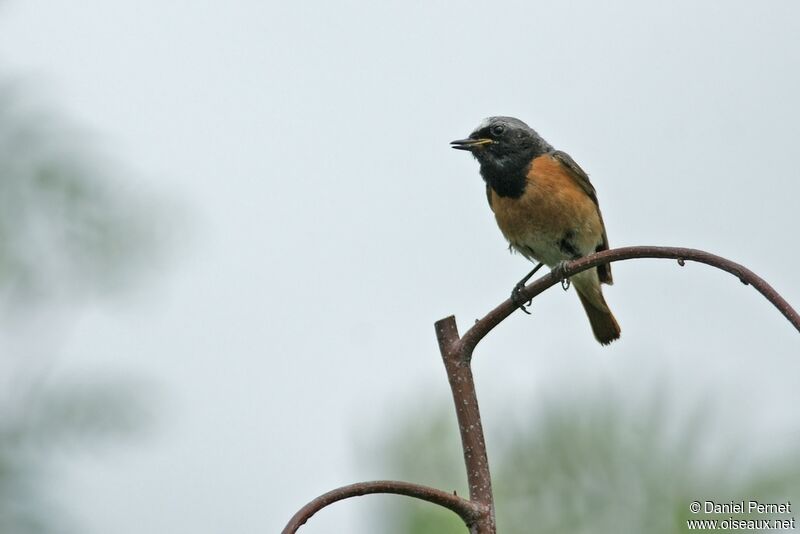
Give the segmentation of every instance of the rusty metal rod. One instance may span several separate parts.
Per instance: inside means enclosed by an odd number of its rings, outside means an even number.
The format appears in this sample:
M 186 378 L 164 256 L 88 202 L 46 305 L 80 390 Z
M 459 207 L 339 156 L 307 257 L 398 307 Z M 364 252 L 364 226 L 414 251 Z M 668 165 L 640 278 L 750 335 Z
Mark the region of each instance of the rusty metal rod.
M 478 343 L 495 327 L 517 309 L 517 305 L 508 299 L 477 321 L 460 339 L 454 317 L 450 316 L 435 323 L 436 334 L 453 396 L 462 442 L 470 495 L 470 501 L 436 489 L 405 482 L 391 481 L 364 482 L 342 487 L 317 497 L 296 513 L 284 529 L 282 534 L 292 534 L 313 515 L 325 506 L 346 498 L 374 493 L 388 493 L 404 495 L 428 501 L 449 509 L 458 514 L 469 528 L 471 534 L 496 534 L 494 505 L 488 459 L 471 365 L 472 354 Z M 745 267 L 730 260 L 697 249 L 654 246 L 637 246 L 613 249 L 594 254 L 565 264 L 559 275 L 568 277 L 601 264 L 631 259 L 654 258 L 675 259 L 682 267 L 687 260 L 703 263 L 731 273 L 746 285 L 751 285 L 776 307 L 796 329 L 800 332 L 800 316 L 779 293 L 760 277 Z M 520 294 L 521 299 L 529 300 L 561 281 L 553 272 L 539 278 L 524 288 Z
M 496 533 L 494 505 L 488 457 L 473 376 L 469 360 L 464 359 L 460 351 L 459 337 L 455 319 L 452 315 L 435 323 L 435 329 L 440 350 L 447 374 L 454 402 L 461 439 L 464 459 L 466 466 L 470 500 L 483 506 L 490 512 L 470 526 L 470 534 L 492 534 Z
M 283 530 L 281 534 L 293 534 L 317 512 L 328 505 L 344 499 L 371 494 L 397 494 L 424 500 L 447 508 L 459 515 L 468 525 L 487 513 L 481 505 L 441 490 L 407 482 L 382 480 L 380 481 L 362 482 L 338 488 L 321 495 L 308 503 L 294 515 Z
M 700 250 L 688 248 L 655 246 L 636 246 L 618 248 L 600 252 L 566 263 L 563 270 L 563 276 L 570 276 L 601 264 L 633 259 L 657 258 L 678 260 L 681 265 L 687 261 L 692 261 L 709 265 L 733 274 L 743 283 L 752 286 L 777 308 L 796 329 L 800 332 L 800 316 L 784 298 L 763 279 L 744 266 L 722 257 Z M 459 349 L 463 358 L 469 360 L 476 346 L 489 332 L 518 308 L 509 298 L 499 305 L 478 321 L 461 337 Z M 539 278 L 524 288 L 520 294 L 521 300 L 529 300 L 561 281 L 552 272 Z

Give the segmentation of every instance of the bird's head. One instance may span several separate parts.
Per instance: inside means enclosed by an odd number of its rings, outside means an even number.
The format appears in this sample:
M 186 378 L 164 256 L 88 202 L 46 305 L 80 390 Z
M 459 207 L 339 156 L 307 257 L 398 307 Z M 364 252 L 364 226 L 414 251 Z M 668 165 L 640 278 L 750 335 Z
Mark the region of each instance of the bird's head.
M 496 116 L 485 119 L 467 138 L 450 142 L 453 149 L 470 151 L 480 163 L 482 167 L 488 166 L 500 170 L 504 168 L 510 170 L 518 168 L 520 164 L 526 165 L 535 157 L 553 149 L 535 131 L 522 121 L 512 117 Z

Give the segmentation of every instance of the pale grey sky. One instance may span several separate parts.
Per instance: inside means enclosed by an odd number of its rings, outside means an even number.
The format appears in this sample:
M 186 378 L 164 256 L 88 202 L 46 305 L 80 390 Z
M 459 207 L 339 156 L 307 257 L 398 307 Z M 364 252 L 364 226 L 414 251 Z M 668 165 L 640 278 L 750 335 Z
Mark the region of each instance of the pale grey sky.
M 764 277 L 798 307 L 800 283 L 797 273 L 798 144 L 800 140 L 800 5 L 796 2 L 442 2 L 84 1 L 8 0 L 0 6 L 0 68 L 23 81 L 40 100 L 86 126 L 101 150 L 130 171 L 132 187 L 162 196 L 190 221 L 163 275 L 125 299 L 93 303 L 78 310 L 52 376 L 126 374 L 155 384 L 158 425 L 152 437 L 101 455 L 86 454 L 64 467 L 61 496 L 88 533 L 277 532 L 299 506 L 323 491 L 350 482 L 387 476 L 359 464 L 353 445 L 379 439 L 392 414 L 429 396 L 449 402 L 431 323 L 453 312 L 463 328 L 503 299 L 529 266 L 518 256 L 510 256 L 489 212 L 475 161 L 447 146 L 489 115 L 513 115 L 526 121 L 553 145 L 568 152 L 592 175 L 612 245 L 658 244 L 699 247 L 740 261 Z M 796 440 L 800 336 L 755 291 L 708 267 L 655 260 L 615 264 L 615 285 L 605 293 L 623 329 L 622 340 L 605 349 L 595 343 L 575 295 L 552 290 L 535 301 L 533 318 L 516 313 L 485 341 L 476 354 L 475 370 L 486 419 L 558 387 L 606 383 L 635 397 L 659 377 L 667 377 L 682 398 L 710 399 L 741 416 L 748 429 L 765 428 Z M 362 531 L 369 498 L 332 507 L 303 529 L 309 533 Z M 764 446 L 754 434 L 730 430 L 746 450 Z

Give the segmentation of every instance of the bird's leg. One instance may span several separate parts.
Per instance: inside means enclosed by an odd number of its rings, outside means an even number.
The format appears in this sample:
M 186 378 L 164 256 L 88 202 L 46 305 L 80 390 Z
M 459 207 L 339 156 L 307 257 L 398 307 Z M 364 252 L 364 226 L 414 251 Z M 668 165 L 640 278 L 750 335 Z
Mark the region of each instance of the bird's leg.
M 540 261 L 532 271 L 528 273 L 525 277 L 516 284 L 511 293 L 511 299 L 514 304 L 527 314 L 531 314 L 526 310 L 526 305 L 520 297 L 520 293 L 529 279 L 544 265 Z M 530 300 L 527 304 L 530 305 Z
M 562 287 L 564 291 L 568 290 L 571 284 L 570 279 L 565 276 L 566 267 L 569 262 L 565 260 L 561 260 L 555 265 L 552 270 L 553 273 L 561 282 Z

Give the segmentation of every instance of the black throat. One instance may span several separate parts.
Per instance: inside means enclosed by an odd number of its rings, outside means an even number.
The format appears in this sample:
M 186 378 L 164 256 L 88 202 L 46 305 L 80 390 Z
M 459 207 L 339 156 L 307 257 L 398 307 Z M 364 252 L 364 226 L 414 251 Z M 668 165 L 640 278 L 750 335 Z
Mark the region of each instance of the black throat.
M 481 175 L 487 184 L 501 197 L 519 198 L 524 194 L 527 184 L 527 175 L 533 159 L 543 154 L 545 151 L 538 147 L 531 147 L 527 150 L 497 157 L 479 158 Z

